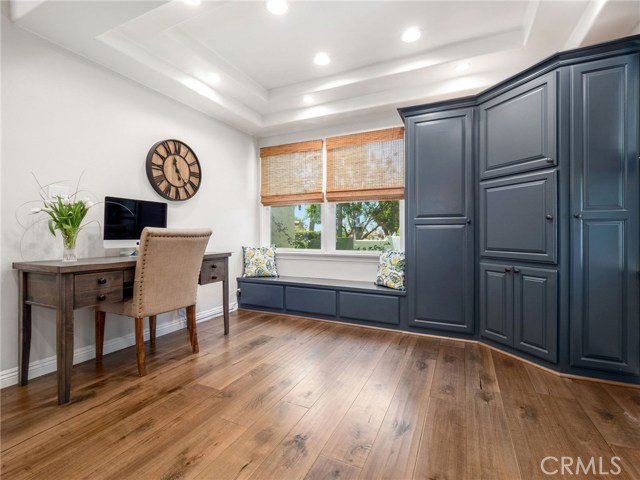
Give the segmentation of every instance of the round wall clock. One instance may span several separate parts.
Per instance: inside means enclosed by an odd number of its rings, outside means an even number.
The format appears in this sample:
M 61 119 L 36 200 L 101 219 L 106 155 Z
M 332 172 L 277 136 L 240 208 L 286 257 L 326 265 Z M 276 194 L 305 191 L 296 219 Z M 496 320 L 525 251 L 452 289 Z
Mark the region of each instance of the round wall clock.
M 151 147 L 146 160 L 146 170 L 147 176 L 153 188 L 163 197 L 170 200 L 183 201 L 193 197 L 201 186 L 201 167 L 196 155 L 189 146 L 179 140 L 169 139 L 158 142 Z

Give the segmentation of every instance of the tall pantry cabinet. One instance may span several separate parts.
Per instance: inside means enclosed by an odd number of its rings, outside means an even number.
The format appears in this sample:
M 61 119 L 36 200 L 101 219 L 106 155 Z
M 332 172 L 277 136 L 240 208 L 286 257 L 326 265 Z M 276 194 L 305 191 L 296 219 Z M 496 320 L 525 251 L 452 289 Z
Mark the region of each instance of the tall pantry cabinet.
M 640 35 L 554 56 L 475 97 L 401 109 L 406 128 L 407 170 L 406 232 L 408 325 L 410 330 L 470 337 L 563 372 L 640 383 L 640 201 L 639 197 Z

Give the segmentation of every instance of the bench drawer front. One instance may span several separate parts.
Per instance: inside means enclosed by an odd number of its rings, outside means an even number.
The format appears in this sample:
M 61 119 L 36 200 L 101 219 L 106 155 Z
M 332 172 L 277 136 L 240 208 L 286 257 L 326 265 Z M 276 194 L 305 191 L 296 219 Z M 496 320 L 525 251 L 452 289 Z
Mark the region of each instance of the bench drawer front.
M 240 301 L 242 305 L 249 305 L 268 308 L 281 309 L 284 307 L 283 295 L 284 287 L 279 285 L 269 285 L 257 284 L 246 282 L 242 282 Z
M 286 287 L 286 309 L 289 311 L 295 311 L 305 313 L 310 313 L 334 316 L 336 315 L 336 292 L 332 290 L 328 290 L 311 288 Z
M 355 293 L 349 292 L 340 292 L 340 317 L 361 320 L 365 320 L 396 325 L 400 324 L 399 298 L 394 296 Z
M 114 271 L 112 272 L 106 272 L 74 275 L 74 308 L 81 308 L 96 305 L 100 303 L 109 303 L 122 301 L 123 297 L 123 271 Z

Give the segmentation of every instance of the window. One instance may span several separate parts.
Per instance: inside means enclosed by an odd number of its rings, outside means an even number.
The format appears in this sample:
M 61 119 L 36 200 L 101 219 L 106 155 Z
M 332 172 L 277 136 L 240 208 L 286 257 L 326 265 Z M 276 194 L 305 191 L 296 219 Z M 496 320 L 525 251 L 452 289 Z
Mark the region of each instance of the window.
M 262 148 L 261 153 L 261 200 L 267 216 L 264 223 L 263 242 L 285 249 L 312 250 L 330 252 L 345 251 L 374 252 L 402 248 L 400 240 L 404 191 L 404 128 L 388 129 L 330 138 Z
M 400 249 L 400 201 L 369 201 L 365 202 L 337 203 L 336 208 L 336 250 L 380 251 Z
M 279 248 L 312 249 L 321 249 L 322 243 L 322 204 L 299 204 L 301 205 L 281 206 L 275 206 L 270 208 L 270 226 L 271 244 Z

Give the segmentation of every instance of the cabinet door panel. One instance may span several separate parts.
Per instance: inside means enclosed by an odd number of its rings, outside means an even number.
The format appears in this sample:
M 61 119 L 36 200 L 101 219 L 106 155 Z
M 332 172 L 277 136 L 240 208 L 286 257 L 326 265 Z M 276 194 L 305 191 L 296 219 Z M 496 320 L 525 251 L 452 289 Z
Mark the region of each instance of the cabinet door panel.
M 470 205 L 472 148 L 471 139 L 471 110 L 465 110 L 461 112 L 449 112 L 427 115 L 414 122 L 410 136 L 415 173 L 411 179 L 414 183 L 415 218 L 452 218 L 468 217 Z
M 553 270 L 530 268 L 515 265 L 514 273 L 514 347 L 546 360 L 557 362 L 557 333 L 558 327 L 557 288 L 557 271 Z
M 638 254 L 639 222 L 638 192 L 639 188 L 638 165 L 639 68 L 638 55 L 630 55 L 571 66 L 572 117 L 571 144 L 572 188 L 572 245 L 571 340 L 571 365 L 637 375 L 640 371 L 640 287 Z
M 483 256 L 556 263 L 557 215 L 557 187 L 556 170 L 538 173 L 529 174 L 482 182 L 480 186 L 480 251 Z
M 556 164 L 556 73 L 554 72 L 510 91 L 482 104 L 479 108 L 480 138 L 480 178 L 487 178 L 547 167 Z
M 416 226 L 415 231 L 415 287 L 413 316 L 411 320 L 412 325 L 428 328 L 461 332 L 473 332 L 473 250 L 468 225 L 434 225 Z
M 497 342 L 512 346 L 513 342 L 513 285 L 511 267 L 487 263 L 480 263 L 480 323 L 481 335 Z

